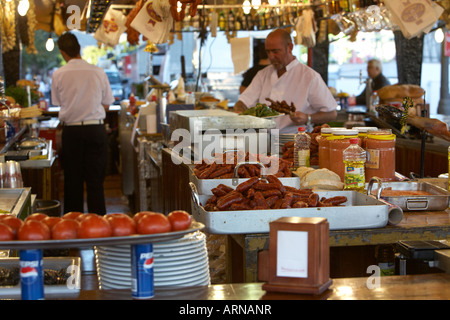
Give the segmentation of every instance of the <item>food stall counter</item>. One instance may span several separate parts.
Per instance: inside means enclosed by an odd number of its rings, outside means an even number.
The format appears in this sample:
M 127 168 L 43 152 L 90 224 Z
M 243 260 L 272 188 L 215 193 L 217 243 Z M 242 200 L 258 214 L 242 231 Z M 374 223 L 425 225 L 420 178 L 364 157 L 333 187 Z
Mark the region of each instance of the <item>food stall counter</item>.
M 444 273 L 397 276 L 382 277 L 382 286 L 376 288 L 368 286 L 369 277 L 333 279 L 333 283 L 326 291 L 319 295 L 314 295 L 279 293 L 274 293 L 263 291 L 261 282 L 249 283 L 215 284 L 206 286 L 190 287 L 159 289 L 155 288 L 155 296 L 152 300 L 195 300 L 304 300 L 450 300 L 450 274 Z M 78 300 L 131 300 L 130 289 L 122 289 L 100 290 L 95 285 L 96 277 L 92 275 L 82 276 L 82 285 Z M 59 295 L 47 296 L 46 299 L 73 299 Z M 428 290 L 423 290 L 424 286 Z

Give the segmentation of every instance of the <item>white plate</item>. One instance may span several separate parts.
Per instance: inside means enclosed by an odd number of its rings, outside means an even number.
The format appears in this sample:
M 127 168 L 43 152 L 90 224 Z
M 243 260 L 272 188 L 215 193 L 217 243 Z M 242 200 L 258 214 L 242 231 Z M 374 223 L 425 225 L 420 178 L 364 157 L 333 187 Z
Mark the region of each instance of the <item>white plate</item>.
M 165 281 L 159 282 L 161 281 L 155 281 L 154 283 L 155 287 L 171 287 L 178 286 L 182 287 L 187 286 L 191 286 L 206 285 L 210 284 L 210 279 L 209 275 L 202 275 L 192 279 L 188 279 L 185 281 Z

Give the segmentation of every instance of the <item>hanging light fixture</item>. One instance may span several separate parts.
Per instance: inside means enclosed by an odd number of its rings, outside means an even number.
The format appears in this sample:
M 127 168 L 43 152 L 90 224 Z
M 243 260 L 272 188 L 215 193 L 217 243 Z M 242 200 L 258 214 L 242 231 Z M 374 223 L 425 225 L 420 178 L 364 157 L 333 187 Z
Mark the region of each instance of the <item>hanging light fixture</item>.
M 244 12 L 244 14 L 249 14 L 251 10 L 251 4 L 249 0 L 245 0 L 243 3 L 242 7 Z
M 18 6 L 18 12 L 20 16 L 25 16 L 27 13 L 30 6 L 29 1 L 27 0 L 20 0 Z
M 258 10 L 261 5 L 261 0 L 251 0 L 251 4 L 254 9 L 257 10 Z
M 50 33 L 45 45 L 47 51 L 53 51 L 54 47 L 55 46 L 54 41 L 52 37 L 52 34 Z

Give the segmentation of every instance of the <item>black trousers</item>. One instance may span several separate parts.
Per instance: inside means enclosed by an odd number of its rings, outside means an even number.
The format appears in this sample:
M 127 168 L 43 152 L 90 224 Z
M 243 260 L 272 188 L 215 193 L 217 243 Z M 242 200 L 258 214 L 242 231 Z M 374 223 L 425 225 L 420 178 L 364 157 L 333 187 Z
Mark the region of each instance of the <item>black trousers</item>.
M 104 191 L 103 185 L 105 177 L 107 158 L 107 137 L 106 130 L 104 125 L 86 125 L 82 126 L 64 126 L 62 133 L 62 165 L 64 172 L 64 213 L 73 211 L 84 212 L 84 183 L 86 183 L 87 203 L 87 208 L 89 213 L 106 214 L 106 209 Z

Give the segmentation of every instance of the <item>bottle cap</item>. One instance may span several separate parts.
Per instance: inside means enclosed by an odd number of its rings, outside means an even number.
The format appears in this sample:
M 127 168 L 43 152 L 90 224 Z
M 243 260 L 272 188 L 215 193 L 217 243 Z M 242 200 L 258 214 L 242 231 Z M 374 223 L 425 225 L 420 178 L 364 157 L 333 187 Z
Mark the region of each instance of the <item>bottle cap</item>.
M 301 131 L 305 131 L 305 127 L 298 127 L 298 131 L 300 132 Z
M 350 140 L 350 144 L 358 144 L 359 140 L 358 138 L 351 138 Z

